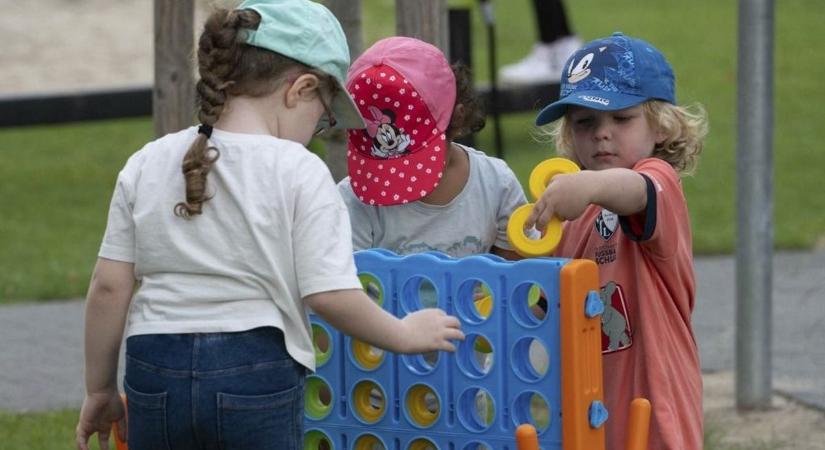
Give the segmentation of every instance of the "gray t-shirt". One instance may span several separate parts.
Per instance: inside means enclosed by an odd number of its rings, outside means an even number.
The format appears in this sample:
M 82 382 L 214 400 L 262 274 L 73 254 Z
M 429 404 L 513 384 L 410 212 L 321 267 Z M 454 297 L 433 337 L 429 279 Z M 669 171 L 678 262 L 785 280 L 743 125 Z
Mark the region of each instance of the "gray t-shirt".
M 506 234 L 507 223 L 513 210 L 527 202 L 521 186 L 515 175 L 503 160 L 491 157 L 480 151 L 462 146 L 469 156 L 469 177 L 463 190 L 447 205 L 429 205 L 419 201 L 401 205 L 385 206 L 368 205 L 360 201 L 353 192 L 348 177 L 338 183 L 338 188 L 348 208 L 352 225 L 353 249 L 358 250 L 375 247 L 388 249 L 402 255 L 435 250 L 457 257 L 489 252 L 493 246 L 508 250 L 512 249 Z

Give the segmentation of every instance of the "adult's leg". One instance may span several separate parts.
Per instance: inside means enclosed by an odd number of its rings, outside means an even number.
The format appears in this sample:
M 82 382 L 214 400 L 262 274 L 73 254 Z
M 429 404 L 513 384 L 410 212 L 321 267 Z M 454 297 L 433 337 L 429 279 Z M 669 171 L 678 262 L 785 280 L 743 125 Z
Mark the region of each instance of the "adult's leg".
M 499 76 L 503 84 L 526 84 L 556 82 L 560 80 L 566 59 L 583 44 L 580 39 L 572 33 L 563 4 L 561 0 L 533 0 L 533 7 L 539 33 L 539 41 L 534 44 L 530 53 L 517 62 L 502 67 L 499 72 Z
M 539 38 L 542 43 L 551 43 L 559 39 L 573 34 L 569 25 L 562 0 L 533 0 L 534 10 L 537 22 L 537 26 L 539 31 Z

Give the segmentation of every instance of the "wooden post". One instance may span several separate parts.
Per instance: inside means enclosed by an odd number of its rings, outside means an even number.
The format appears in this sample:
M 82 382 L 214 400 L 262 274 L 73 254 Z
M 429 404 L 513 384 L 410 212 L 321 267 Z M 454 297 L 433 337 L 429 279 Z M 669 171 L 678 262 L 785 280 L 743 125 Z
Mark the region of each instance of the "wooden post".
M 398 35 L 414 37 L 430 43 L 441 49 L 450 61 L 447 4 L 447 0 L 396 0 L 396 29 Z
M 193 68 L 194 33 L 193 29 L 194 13 L 194 0 L 154 0 L 154 28 L 155 78 L 153 92 L 153 113 L 155 134 L 159 136 L 185 128 L 193 123 L 195 94 Z
M 361 0 L 330 0 L 328 4 L 329 9 L 337 18 L 341 24 L 347 39 L 352 61 L 363 51 L 362 20 L 362 11 Z M 326 145 L 326 162 L 336 183 L 347 175 L 347 163 L 346 159 L 347 147 L 347 138 L 346 131 L 337 130 L 327 134 Z M 344 92 L 338 95 L 349 95 Z

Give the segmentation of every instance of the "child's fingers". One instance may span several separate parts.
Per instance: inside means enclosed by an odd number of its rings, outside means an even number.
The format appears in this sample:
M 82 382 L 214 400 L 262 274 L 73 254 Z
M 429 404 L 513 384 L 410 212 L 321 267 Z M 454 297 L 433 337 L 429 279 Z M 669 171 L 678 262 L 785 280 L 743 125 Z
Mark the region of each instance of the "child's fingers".
M 104 432 L 98 431 L 98 438 L 99 446 L 101 450 L 109 450 L 109 435 L 110 433 L 108 431 Z
M 536 221 L 540 212 L 539 209 L 542 207 L 540 202 L 534 205 L 530 213 L 524 223 L 524 230 L 528 230 L 532 228 L 536 225 Z
M 454 328 L 448 328 L 444 336 L 446 340 L 451 341 L 455 340 L 462 341 L 465 339 L 465 335 L 461 330 Z
M 85 431 L 78 430 L 76 434 L 76 441 L 77 449 L 80 450 L 88 450 L 88 437 L 85 432 Z
M 449 328 L 460 329 L 461 325 L 459 319 L 454 316 L 446 316 L 444 320 L 445 320 L 445 325 Z
M 553 216 L 553 211 L 547 208 L 539 217 L 536 223 L 536 227 L 543 235 L 547 227 Z
M 440 346 L 439 350 L 449 352 L 454 352 L 457 350 L 454 344 L 453 344 L 449 341 L 443 341 Z
M 543 198 L 540 198 L 535 204 L 528 218 L 525 222 L 525 229 L 530 229 L 534 227 L 539 231 L 543 233 L 552 217 L 554 213 L 554 211 L 549 201 L 547 201 Z
M 125 416 L 116 423 L 118 424 L 117 429 L 117 438 L 122 442 L 127 442 L 128 430 L 128 422 Z

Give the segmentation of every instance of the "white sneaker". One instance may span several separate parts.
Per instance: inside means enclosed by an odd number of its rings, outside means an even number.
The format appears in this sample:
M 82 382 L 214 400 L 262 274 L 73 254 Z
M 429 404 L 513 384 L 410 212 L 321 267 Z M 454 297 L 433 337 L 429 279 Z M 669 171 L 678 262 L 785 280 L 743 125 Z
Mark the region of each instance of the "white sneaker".
M 556 82 L 560 80 L 564 64 L 569 56 L 583 44 L 577 36 L 569 36 L 550 43 L 538 43 L 534 45 L 530 53 L 521 60 L 513 64 L 501 67 L 499 71 L 499 78 L 502 84 L 507 85 L 531 84 Z
M 572 35 L 557 40 L 552 43 L 554 50 L 554 66 L 559 68 L 559 79 L 565 67 L 564 66 L 568 58 L 576 51 L 584 45 L 583 41 L 578 36 Z

